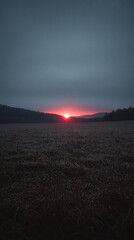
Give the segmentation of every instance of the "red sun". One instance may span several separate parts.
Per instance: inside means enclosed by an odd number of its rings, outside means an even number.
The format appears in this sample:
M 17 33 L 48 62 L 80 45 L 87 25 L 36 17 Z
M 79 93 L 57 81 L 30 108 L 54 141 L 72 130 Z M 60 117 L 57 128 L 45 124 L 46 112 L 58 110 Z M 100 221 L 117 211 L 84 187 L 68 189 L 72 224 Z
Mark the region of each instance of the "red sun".
M 63 115 L 63 116 L 67 119 L 71 116 L 67 113 Z

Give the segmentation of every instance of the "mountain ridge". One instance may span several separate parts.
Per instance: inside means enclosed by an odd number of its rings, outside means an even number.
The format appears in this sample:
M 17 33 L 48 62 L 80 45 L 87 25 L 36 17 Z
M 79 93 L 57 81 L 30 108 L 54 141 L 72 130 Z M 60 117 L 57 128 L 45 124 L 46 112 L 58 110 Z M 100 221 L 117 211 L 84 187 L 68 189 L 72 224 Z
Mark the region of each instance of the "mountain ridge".
M 97 118 L 102 118 L 106 115 L 104 114 L 107 114 L 107 112 L 99 112 L 94 114 L 84 115 L 78 116 L 79 119 L 79 117 L 82 118 L 88 119 Z
M 18 108 L 5 105 L 0 104 L 0 123 L 35 123 L 52 122 L 63 122 L 63 117 L 57 114 L 45 113 L 40 112 L 38 111 L 30 110 L 22 108 Z
M 1 124 L 12 123 L 53 123 L 78 122 L 93 122 L 112 121 L 132 120 L 134 120 L 134 108 L 132 107 L 127 108 L 129 109 L 118 109 L 109 113 L 102 112 L 89 115 L 84 115 L 77 117 L 71 116 L 67 119 L 63 116 L 57 114 L 49 113 L 45 113 L 37 111 L 20 108 L 12 107 L 5 105 L 0 104 L 0 122 Z
M 95 116 L 91 118 L 78 117 L 70 116 L 69 119 L 65 119 L 64 116 L 52 113 L 45 113 L 37 111 L 27 109 L 23 108 L 12 107 L 10 106 L 0 104 L 0 123 L 40 123 L 56 123 L 75 122 L 85 122 L 100 121 L 103 119 L 99 117 L 97 117 L 97 113 L 93 115 Z M 100 114 L 99 112 L 98 114 Z

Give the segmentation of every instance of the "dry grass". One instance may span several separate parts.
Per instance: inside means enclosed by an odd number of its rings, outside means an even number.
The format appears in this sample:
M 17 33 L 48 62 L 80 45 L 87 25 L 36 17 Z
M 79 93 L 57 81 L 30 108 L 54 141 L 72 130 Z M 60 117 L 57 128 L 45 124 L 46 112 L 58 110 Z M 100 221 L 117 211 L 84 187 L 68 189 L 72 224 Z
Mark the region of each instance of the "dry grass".
M 0 235 L 2 240 L 53 240 L 57 239 L 62 240 L 106 240 L 126 240 L 133 239 L 134 235 L 134 214 L 133 210 L 134 198 L 134 139 L 134 121 L 126 122 L 74 124 L 24 124 L 0 125 Z

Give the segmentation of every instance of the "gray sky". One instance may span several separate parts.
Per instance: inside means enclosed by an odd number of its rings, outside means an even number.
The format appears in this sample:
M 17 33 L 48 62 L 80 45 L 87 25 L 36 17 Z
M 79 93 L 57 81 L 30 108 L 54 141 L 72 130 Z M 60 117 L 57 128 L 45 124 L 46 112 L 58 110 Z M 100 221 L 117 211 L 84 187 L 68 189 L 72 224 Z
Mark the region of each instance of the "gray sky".
M 134 27 L 134 0 L 32 0 L 0 0 L 0 64 L 1 68 L 0 75 L 0 103 L 13 106 L 60 113 L 67 110 L 71 114 L 78 114 L 115 109 L 119 107 L 128 107 L 134 105 Z

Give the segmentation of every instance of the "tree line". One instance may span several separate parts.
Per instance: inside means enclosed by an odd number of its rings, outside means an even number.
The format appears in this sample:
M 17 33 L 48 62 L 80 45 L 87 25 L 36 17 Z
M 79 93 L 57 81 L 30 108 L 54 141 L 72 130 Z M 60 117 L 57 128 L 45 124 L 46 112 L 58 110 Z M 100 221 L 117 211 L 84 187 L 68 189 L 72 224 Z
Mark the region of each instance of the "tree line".
M 130 120 L 134 120 L 134 108 L 132 107 L 127 108 L 114 110 L 112 112 L 108 113 L 104 116 L 104 121 L 115 121 Z

